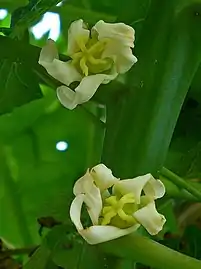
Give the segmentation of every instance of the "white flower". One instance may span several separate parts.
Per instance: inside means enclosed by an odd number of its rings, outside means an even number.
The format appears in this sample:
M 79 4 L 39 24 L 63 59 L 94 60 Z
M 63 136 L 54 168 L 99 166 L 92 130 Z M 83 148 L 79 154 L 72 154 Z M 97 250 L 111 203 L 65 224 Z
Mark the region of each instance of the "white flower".
M 43 66 L 51 76 L 60 81 L 63 85 L 57 88 L 57 95 L 61 103 L 68 109 L 74 109 L 79 104 L 86 102 L 94 95 L 101 83 L 106 84 L 117 77 L 117 75 L 127 72 L 131 68 L 133 64 L 137 62 L 137 58 L 132 53 L 132 49 L 134 46 L 134 37 L 135 33 L 133 28 L 123 23 L 106 23 L 102 20 L 98 21 L 93 28 L 89 31 L 81 18 L 71 24 L 68 33 L 68 49 L 67 54 L 72 59 L 66 62 L 60 61 L 55 43 L 53 40 L 48 40 L 46 46 L 42 48 L 39 59 L 39 64 Z M 74 81 L 80 82 L 76 89 L 72 90 L 69 86 Z
M 73 191 L 75 196 L 70 208 L 70 217 L 77 229 L 80 235 L 90 244 L 96 244 L 111 240 L 131 233 L 137 230 L 141 225 L 152 235 L 154 235 L 161 231 L 166 220 L 164 216 L 158 213 L 155 207 L 155 199 L 160 198 L 165 194 L 165 189 L 163 184 L 160 180 L 156 180 L 151 174 L 148 174 L 131 179 L 121 180 L 114 177 L 110 169 L 108 169 L 104 164 L 100 164 L 85 172 L 87 173 L 75 183 Z M 83 204 L 85 204 L 92 223 L 90 227 L 84 228 L 81 219 L 81 212 Z M 107 190 L 112 186 L 112 194 Z

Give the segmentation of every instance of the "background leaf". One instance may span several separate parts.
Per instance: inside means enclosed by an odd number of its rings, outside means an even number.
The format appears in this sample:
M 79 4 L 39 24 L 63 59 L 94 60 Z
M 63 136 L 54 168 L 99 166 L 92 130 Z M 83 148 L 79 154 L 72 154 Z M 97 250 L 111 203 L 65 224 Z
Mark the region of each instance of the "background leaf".
M 1 60 L 0 65 L 0 78 L 1 82 L 0 101 L 0 115 L 7 112 L 11 112 L 14 107 L 23 105 L 33 100 L 41 97 L 42 95 L 36 75 L 24 65 L 22 63 L 14 62 L 4 59 L 6 60 Z

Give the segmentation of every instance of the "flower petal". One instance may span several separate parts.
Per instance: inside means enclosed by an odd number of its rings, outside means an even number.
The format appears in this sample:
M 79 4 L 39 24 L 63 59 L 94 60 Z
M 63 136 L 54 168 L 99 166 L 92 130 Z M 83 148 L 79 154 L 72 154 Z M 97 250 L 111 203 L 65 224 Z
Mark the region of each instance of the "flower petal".
M 74 109 L 78 104 L 78 102 L 77 97 L 78 97 L 74 91 L 68 87 L 66 86 L 61 86 L 57 88 L 57 97 L 62 105 L 70 110 Z
M 84 194 L 84 201 L 87 207 L 87 210 L 89 214 L 93 224 L 94 225 L 98 224 L 99 215 L 100 215 L 102 208 L 102 200 L 99 188 L 94 184 L 94 181 L 92 177 L 88 171 L 87 171 L 85 175 L 76 181 L 75 185 L 74 186 L 73 191 L 76 196 L 82 194 Z
M 73 82 L 76 81 L 80 81 L 82 77 L 81 76 L 79 72 L 76 69 L 71 63 L 71 61 L 65 62 L 61 61 L 57 59 L 55 59 L 51 62 L 40 61 L 39 63 L 46 69 L 46 70 L 50 75 L 62 83 L 66 84 L 67 86 Z
M 83 176 L 76 181 L 73 188 L 73 192 L 75 196 L 76 196 L 80 194 L 86 193 L 91 190 L 89 190 L 89 189 L 93 183 L 94 182 L 93 178 L 89 172 L 89 168 L 84 175 L 85 176 Z
M 166 220 L 164 216 L 158 213 L 155 207 L 155 202 L 152 202 L 135 212 L 133 215 L 136 220 L 152 235 L 156 235 L 157 234 L 161 231 Z
M 84 46 L 87 42 L 89 38 L 90 32 L 87 28 L 86 30 L 86 26 L 81 18 L 79 20 L 72 22 L 69 28 L 68 33 L 68 55 L 71 55 L 81 50 L 80 47 L 79 42 L 83 42 L 82 43 Z
M 150 179 L 144 187 L 143 190 L 145 194 L 146 195 L 150 197 L 154 197 L 152 198 L 157 199 L 163 197 L 165 193 L 165 187 L 163 183 L 159 180 L 157 180 L 153 177 L 150 178 Z
M 121 74 L 125 73 L 137 62 L 137 58 L 134 56 L 130 47 L 120 44 L 119 43 L 113 40 L 109 42 L 108 42 L 103 53 L 102 54 L 102 58 L 106 58 L 108 57 L 113 59 L 117 72 Z
M 75 90 L 75 94 L 72 93 L 72 90 L 67 87 L 62 87 L 62 86 L 57 89 L 57 94 L 58 98 L 62 104 L 63 105 L 67 108 L 69 109 L 73 109 L 79 104 L 81 104 L 88 101 L 93 96 L 100 85 L 102 83 L 107 83 L 111 80 L 115 78 L 118 74 L 105 75 L 107 74 L 98 74 L 89 76 L 83 78 L 78 86 Z
M 93 32 L 95 30 L 98 34 L 98 38 L 99 40 L 104 39 L 113 39 L 117 42 L 119 42 L 126 46 L 133 47 L 134 47 L 134 43 L 135 33 L 134 29 L 130 26 L 127 25 L 123 23 L 106 23 L 102 20 L 99 20 L 92 29 Z
M 140 199 L 141 193 L 143 189 L 146 184 L 152 177 L 152 175 L 151 174 L 148 174 L 141 176 L 131 179 L 120 180 L 119 182 L 114 185 L 113 192 L 119 192 L 123 195 L 129 193 L 133 193 L 137 204 L 140 204 Z
M 75 90 L 75 91 L 79 97 L 79 103 L 83 103 L 88 101 L 93 96 L 100 85 L 100 84 L 105 83 L 107 83 L 115 78 L 116 78 L 117 74 L 97 74 L 95 75 L 91 75 L 83 78 L 79 85 L 78 86 Z
M 135 225 L 131 227 L 126 229 L 122 229 L 112 226 L 101 226 L 103 225 L 90 226 L 89 228 L 82 230 L 80 230 L 78 231 L 83 238 L 90 244 L 97 244 L 112 240 L 126 235 L 131 233 L 137 230 L 140 226 L 139 224 L 135 224 Z
M 95 183 L 100 190 L 101 192 L 109 188 L 113 185 L 119 181 L 119 179 L 115 178 L 112 173 L 112 171 L 103 164 L 98 164 L 90 170 L 90 174 L 91 174 L 95 182 Z
M 80 231 L 78 230 L 83 230 L 83 227 L 80 219 L 81 215 L 81 211 L 84 200 L 84 194 L 79 194 L 81 195 L 76 196 L 73 201 L 70 207 L 70 216 L 71 220 L 74 224 L 77 230 Z
M 39 64 L 43 65 L 40 63 L 44 62 L 48 62 L 50 63 L 55 59 L 59 59 L 59 57 L 55 41 L 51 40 L 53 39 L 48 39 L 45 46 L 42 48 L 40 53 L 39 60 Z

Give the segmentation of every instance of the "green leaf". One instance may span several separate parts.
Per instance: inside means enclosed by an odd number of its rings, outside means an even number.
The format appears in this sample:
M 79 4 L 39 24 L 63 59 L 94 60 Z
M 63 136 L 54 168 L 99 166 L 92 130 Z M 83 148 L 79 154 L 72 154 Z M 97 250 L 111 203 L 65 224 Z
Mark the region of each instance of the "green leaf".
M 43 245 L 41 245 L 34 253 L 28 261 L 23 267 L 23 269 L 51 269 L 47 267 L 46 266 L 50 259 L 50 254 L 51 254 L 48 248 L 47 248 Z M 52 269 L 55 267 L 51 268 Z
M 21 221 L 26 222 L 27 228 L 32 236 L 33 241 L 27 244 L 39 244 L 40 240 L 38 233 L 37 217 L 51 216 L 60 221 L 67 223 L 69 216 L 69 206 L 73 199 L 73 184 L 79 177 L 83 175 L 92 162 L 97 162 L 99 153 L 99 140 L 94 129 L 94 125 L 87 113 L 83 113 L 81 108 L 71 111 L 64 108 L 57 102 L 54 91 L 52 91 L 51 95 L 35 101 L 15 109 L 13 113 L 4 115 L 0 117 L 0 134 L 1 142 L 9 144 L 12 148 L 14 157 L 18 167 L 18 177 L 15 181 L 14 194 L 6 175 L 5 176 L 3 171 L 3 163 L 0 175 L 3 179 L 0 183 L 1 194 L 0 209 L 3 219 L 0 224 L 1 235 L 9 241 L 19 246 L 24 246 L 25 236 L 21 223 L 18 219 L 19 212 L 16 208 L 21 200 L 21 207 L 20 211 L 22 216 Z M 68 144 L 68 149 L 63 152 L 56 150 L 56 144 L 60 141 L 66 141 Z M 93 139 L 94 144 L 90 144 Z M 54 109 L 55 103 L 57 107 Z
M 41 98 L 42 94 L 38 82 L 36 75 L 24 65 L 21 63 L 13 62 L 8 59 L 4 59 L 0 61 L 0 79 L 1 83 L 0 96 L 0 114 L 11 112 L 14 107 L 20 106 L 35 99 Z
M 60 0 L 29 0 L 29 3 L 24 7 L 20 7 L 18 11 L 14 13 L 14 17 L 12 18 L 12 22 L 13 22 L 11 26 L 12 27 L 12 31 L 10 35 L 11 38 L 17 37 L 22 40 L 24 34 L 24 30 L 25 30 L 35 23 L 40 17 L 42 15 L 50 9 L 60 2 Z
M 45 237 L 42 242 L 38 249 L 37 249 L 23 268 L 28 269 L 52 269 L 57 268 L 57 255 L 55 260 L 55 253 L 59 255 L 58 260 L 59 263 L 62 263 L 62 259 L 60 259 L 60 256 L 64 255 L 69 258 L 71 258 L 74 262 L 77 254 L 78 253 L 74 251 L 73 256 L 70 247 L 68 250 L 68 246 L 72 243 L 71 242 L 67 234 L 69 232 L 69 228 L 72 229 L 70 226 L 66 225 L 62 225 L 52 228 L 51 230 Z M 71 267 L 71 265 L 68 261 L 68 267 L 69 265 L 71 269 L 76 267 Z M 64 268 L 68 268 L 65 266 L 64 264 Z M 56 263 L 53 261 L 56 260 Z M 59 252 L 56 251 L 59 250 Z M 69 253 L 70 250 L 70 255 Z M 70 256 L 67 255 L 69 254 Z
M 66 269 L 70 268 L 73 269 L 79 268 L 80 269 L 87 269 L 94 268 L 94 264 L 98 268 L 102 268 L 106 265 L 106 261 L 103 255 L 98 250 L 96 246 L 91 246 L 86 243 L 82 241 L 79 235 L 75 236 L 69 229 L 71 230 L 70 226 L 64 225 L 53 228 L 46 238 L 46 243 L 48 247 L 51 251 L 51 256 L 54 263 Z
M 1 141 L 6 141 L 7 143 L 9 142 L 21 133 L 25 130 L 31 126 L 41 117 L 45 116 L 45 115 L 50 107 L 54 105 L 55 101 L 59 107 L 59 104 L 55 98 L 55 96 L 48 96 L 42 98 L 38 100 L 35 100 L 31 102 L 20 107 L 15 108 L 12 112 L 11 114 L 5 114 L 0 116 L 0 135 Z
M 0 104 L 1 102 L 0 114 L 10 112 L 16 107 L 20 106 L 33 100 L 42 97 L 42 94 L 39 85 L 39 81 L 35 73 L 33 73 L 33 69 L 38 67 L 38 56 L 40 50 L 30 45 L 1 36 L 0 37 L 0 77 L 1 81 L 0 96 Z
M 59 12 L 62 25 L 63 25 L 63 29 L 64 33 L 66 33 L 68 28 L 70 25 L 72 21 L 77 20 L 81 18 L 87 23 L 90 25 L 94 25 L 98 20 L 103 20 L 107 22 L 115 22 L 117 18 L 115 15 L 113 15 L 106 13 L 101 12 L 88 9 L 84 8 L 80 8 L 80 6 L 73 6 L 73 1 L 72 4 L 67 4 L 60 7 L 55 7 L 52 11 Z M 65 15 L 68 14 L 68 16 Z
M 35 268 L 40 269 L 54 269 L 54 265 L 60 266 L 65 269 L 71 268 L 72 269 L 85 269 L 92 268 L 96 265 L 97 268 L 102 268 L 108 264 L 106 260 L 97 248 L 98 247 L 91 246 L 81 240 L 75 232 L 71 225 L 60 225 L 51 229 L 51 231 L 47 234 L 43 240 L 41 245 L 35 252 L 30 259 L 26 264 L 24 268 L 27 269 L 31 269 Z
M 200 63 L 201 57 L 201 39 L 200 30 L 201 24 L 200 9 L 200 5 L 194 5 L 184 10 L 175 18 L 174 15 L 174 2 L 169 1 L 165 4 L 156 0 L 152 2 L 152 8 L 144 25 L 144 29 L 140 38 L 136 46 L 136 51 L 137 55 L 140 60 L 131 71 L 129 78 L 129 83 L 131 86 L 131 92 L 120 97 L 118 101 L 112 102 L 108 105 L 109 116 L 108 127 L 106 134 L 103 158 L 103 162 L 113 169 L 116 174 L 121 177 L 131 177 L 149 172 L 156 173 L 159 168 L 163 165 L 177 120 L 183 103 L 194 75 Z M 149 49 L 146 48 L 149 43 Z
M 201 174 L 200 162 L 201 158 L 201 139 L 200 141 L 201 133 L 200 129 L 196 127 L 201 125 L 201 107 L 199 103 L 199 97 L 196 102 L 195 99 L 189 98 L 184 106 L 175 129 L 174 134 L 167 157 L 165 165 L 175 172 L 183 177 L 187 177 L 193 179 L 199 178 Z M 196 88 L 197 92 L 196 97 L 200 91 L 198 93 L 199 88 Z
M 29 3 L 27 2 L 30 0 L 0 0 L 1 7 L 3 7 L 3 8 L 8 6 L 12 6 L 16 7 L 20 6 L 24 6 Z
M 23 5 L 27 4 L 28 2 L 28 0 L 15 0 L 17 1 L 13 0 L 0 0 L 0 3 L 10 3 L 17 2 L 20 6 L 20 4 Z
M 0 58 L 1 60 L 5 59 L 9 59 L 10 61 L 15 62 L 23 63 L 29 66 L 30 69 L 35 68 L 38 66 L 38 62 L 40 51 L 41 49 L 37 47 L 31 45 L 25 42 L 20 41 L 11 39 L 0 35 Z

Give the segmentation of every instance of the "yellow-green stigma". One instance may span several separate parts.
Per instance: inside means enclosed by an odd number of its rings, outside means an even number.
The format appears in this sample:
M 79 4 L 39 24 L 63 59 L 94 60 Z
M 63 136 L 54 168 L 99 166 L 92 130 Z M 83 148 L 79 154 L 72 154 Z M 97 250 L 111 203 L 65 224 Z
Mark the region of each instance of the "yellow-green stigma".
M 89 74 L 90 73 L 95 74 L 103 72 L 109 70 L 112 66 L 113 62 L 111 59 L 107 58 L 102 59 L 101 57 L 103 50 L 104 52 L 105 46 L 107 41 L 100 41 L 94 38 L 89 39 L 89 40 L 85 45 L 81 36 L 78 40 L 77 38 L 77 44 L 79 45 L 80 51 L 72 55 L 71 54 L 72 62 L 72 63 L 80 69 L 84 76 L 88 76 Z
M 119 199 L 115 196 L 109 196 L 111 197 L 105 199 L 105 206 L 103 207 L 102 214 L 101 225 L 110 225 L 108 224 L 121 228 L 126 228 L 131 226 L 135 224 L 136 222 L 135 218 L 131 215 L 137 210 L 137 205 L 135 204 L 135 200 L 133 194 L 131 193 L 127 193 L 129 194 L 124 195 Z

